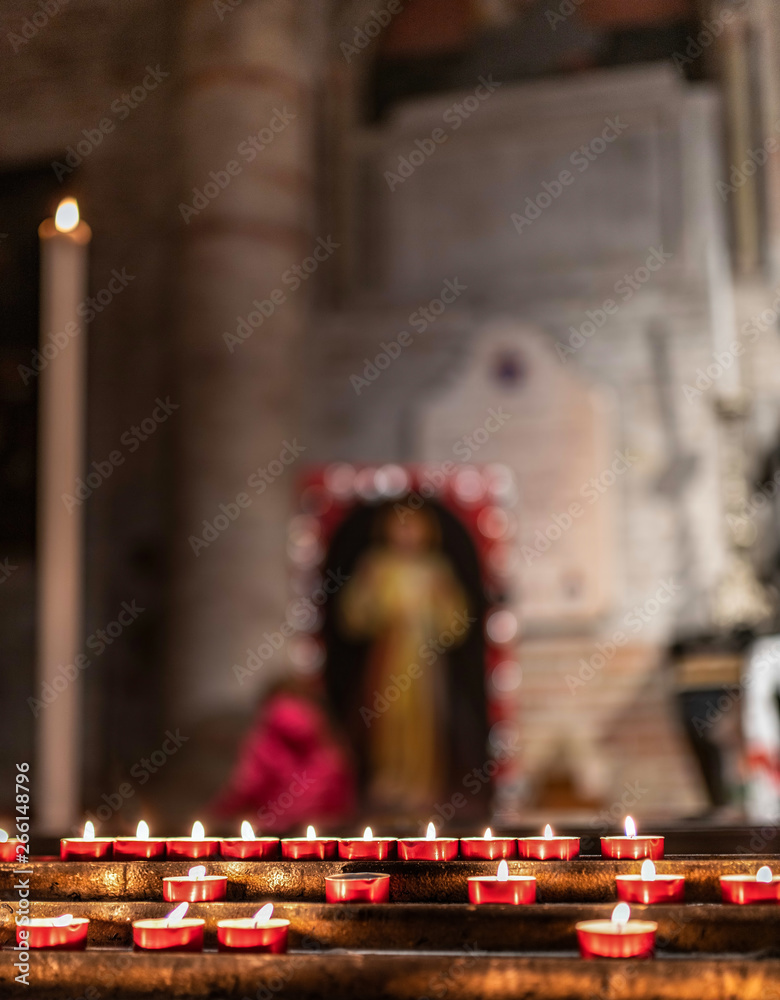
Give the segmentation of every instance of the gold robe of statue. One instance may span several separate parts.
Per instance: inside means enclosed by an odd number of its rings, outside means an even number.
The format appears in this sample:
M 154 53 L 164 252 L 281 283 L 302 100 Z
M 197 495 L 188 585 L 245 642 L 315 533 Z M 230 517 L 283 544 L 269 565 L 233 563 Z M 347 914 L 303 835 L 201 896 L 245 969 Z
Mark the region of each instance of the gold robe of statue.
M 385 544 L 366 552 L 342 594 L 340 610 L 343 630 L 353 638 L 373 640 L 368 653 L 361 703 L 368 711 L 362 714 L 368 728 L 369 780 L 368 795 L 371 806 L 411 812 L 430 809 L 445 788 L 446 765 L 447 687 L 455 679 L 447 677 L 444 651 L 460 643 L 465 635 L 466 598 L 450 564 L 435 546 L 436 528 L 428 514 L 407 512 L 403 522 L 395 512 L 389 513 L 384 524 Z

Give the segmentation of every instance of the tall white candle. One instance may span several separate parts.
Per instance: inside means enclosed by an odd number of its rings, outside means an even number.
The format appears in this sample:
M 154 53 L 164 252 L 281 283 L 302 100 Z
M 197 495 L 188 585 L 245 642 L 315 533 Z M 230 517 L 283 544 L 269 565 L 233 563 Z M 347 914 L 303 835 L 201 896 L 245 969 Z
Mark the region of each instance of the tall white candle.
M 59 668 L 74 665 L 82 645 L 82 551 L 83 521 L 81 505 L 68 511 L 62 494 L 72 495 L 77 478 L 83 473 L 86 388 L 86 335 L 76 308 L 86 297 L 88 245 L 92 235 L 89 226 L 80 219 L 75 198 L 62 201 L 54 219 L 46 219 L 39 228 L 41 264 L 40 352 L 48 362 L 41 372 L 39 388 L 38 493 L 38 690 L 55 696 L 37 718 L 37 775 L 35 805 L 41 832 L 58 835 L 70 828 L 80 814 L 80 669 L 72 680 Z

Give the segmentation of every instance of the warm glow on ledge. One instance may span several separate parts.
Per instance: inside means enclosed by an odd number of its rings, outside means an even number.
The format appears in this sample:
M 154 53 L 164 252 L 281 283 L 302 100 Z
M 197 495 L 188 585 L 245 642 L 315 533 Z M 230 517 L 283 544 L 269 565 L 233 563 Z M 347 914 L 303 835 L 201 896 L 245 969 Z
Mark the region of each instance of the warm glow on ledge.
M 87 821 L 85 824 L 83 836 L 83 840 L 95 840 L 95 834 L 94 825 L 91 821 Z
M 624 903 L 619 903 L 614 909 L 611 916 L 611 922 L 617 926 L 620 930 L 624 929 L 630 918 L 630 908 L 628 904 Z
M 137 825 L 136 836 L 139 839 L 149 839 L 150 834 L 150 830 L 148 824 L 144 820 L 140 820 Z
M 272 917 L 274 908 L 272 903 L 267 903 L 256 912 L 252 919 L 255 926 L 268 922 Z
M 625 822 L 625 833 L 626 837 L 631 838 L 636 838 L 636 826 L 631 816 L 627 816 Z
M 194 840 L 203 839 L 205 836 L 205 830 L 203 824 L 199 821 L 195 821 L 192 828 L 191 837 Z
M 646 859 L 641 866 L 641 877 L 642 881 L 654 881 L 656 877 L 656 867 L 651 859 Z
M 55 226 L 57 230 L 62 233 L 68 233 L 77 228 L 80 220 L 78 204 L 75 198 L 70 197 L 62 200 L 57 209 L 55 215 Z
M 498 866 L 496 878 L 498 882 L 507 882 L 509 878 L 508 864 L 507 864 L 506 860 L 501 860 Z
M 168 925 L 175 923 L 183 919 L 188 911 L 189 903 L 187 902 L 183 902 L 167 915 L 164 919 Z
M 436 839 L 436 830 L 434 825 L 432 821 L 428 825 L 426 833 L 426 840 L 432 840 Z
M 254 831 L 250 823 L 246 820 L 241 823 L 241 838 L 245 841 L 250 841 L 255 839 Z

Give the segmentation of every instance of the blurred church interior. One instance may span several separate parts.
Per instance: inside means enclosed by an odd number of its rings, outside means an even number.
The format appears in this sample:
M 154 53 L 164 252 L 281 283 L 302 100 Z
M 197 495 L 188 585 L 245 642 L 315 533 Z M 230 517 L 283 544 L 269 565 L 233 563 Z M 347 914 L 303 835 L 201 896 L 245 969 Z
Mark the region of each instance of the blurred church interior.
M 163 834 L 205 818 L 215 830 L 248 815 L 258 830 L 303 830 L 308 817 L 336 830 L 365 817 L 396 833 L 434 820 L 451 829 L 583 824 L 594 831 L 619 826 L 626 812 L 662 823 L 736 824 L 780 820 L 780 498 L 780 11 L 769 0 L 131 0 L 8 0 L 0 11 L 1 178 L 0 593 L 0 819 L 12 815 L 14 761 L 33 761 L 36 830 L 54 837 L 94 816 L 104 832 L 131 832 L 141 817 Z M 42 326 L 39 224 L 71 197 L 91 229 L 86 296 L 73 343 Z M 66 533 L 80 524 L 81 546 L 67 567 L 41 560 L 41 496 L 58 462 L 41 429 L 40 407 L 81 445 L 81 477 L 63 498 Z M 47 660 L 42 579 L 72 596 L 81 661 Z M 45 399 L 76 340 L 85 352 L 83 436 L 75 409 Z

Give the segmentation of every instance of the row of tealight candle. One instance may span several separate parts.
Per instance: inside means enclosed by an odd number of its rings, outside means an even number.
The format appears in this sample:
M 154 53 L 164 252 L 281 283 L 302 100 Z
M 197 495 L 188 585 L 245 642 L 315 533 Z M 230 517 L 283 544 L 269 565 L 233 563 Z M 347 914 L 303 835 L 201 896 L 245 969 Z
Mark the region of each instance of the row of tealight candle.
M 434 824 L 429 823 L 425 838 L 375 838 L 370 827 L 365 828 L 363 837 L 353 838 L 318 837 L 314 828 L 309 825 L 306 838 L 257 837 L 248 821 L 241 824 L 241 838 L 208 838 L 201 822 L 195 821 L 190 837 L 151 838 L 148 825 L 141 820 L 135 837 L 96 837 L 93 824 L 87 821 L 82 838 L 66 838 L 61 841 L 60 850 L 62 860 L 106 860 L 201 859 L 221 857 L 228 859 L 258 860 L 276 858 L 280 851 L 283 858 L 302 860 L 324 860 L 333 858 L 383 860 L 397 855 L 401 860 L 447 861 L 457 858 L 491 860 L 516 857 L 539 860 L 568 860 L 579 856 L 580 838 L 572 836 L 555 836 L 549 824 L 541 837 L 495 837 L 489 827 L 482 837 L 456 838 L 438 836 Z M 663 858 L 664 838 L 659 836 L 637 836 L 633 821 L 629 816 L 626 821 L 626 836 L 601 837 L 602 855 L 609 858 Z

